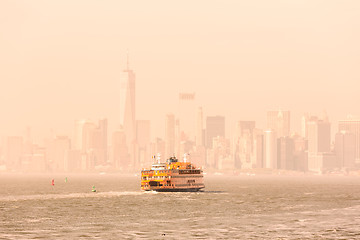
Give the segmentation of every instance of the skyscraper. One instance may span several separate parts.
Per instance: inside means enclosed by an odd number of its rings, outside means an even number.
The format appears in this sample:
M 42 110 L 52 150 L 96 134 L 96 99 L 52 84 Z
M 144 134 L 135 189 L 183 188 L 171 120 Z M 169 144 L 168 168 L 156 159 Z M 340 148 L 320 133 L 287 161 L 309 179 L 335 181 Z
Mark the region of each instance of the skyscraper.
M 308 138 L 308 122 L 315 122 L 319 120 L 320 119 L 316 116 L 312 116 L 308 113 L 304 113 L 302 116 L 301 121 L 301 136 L 306 139 Z M 329 119 L 326 117 L 325 115 L 325 119 Z
M 294 139 L 289 137 L 282 137 L 277 139 L 277 165 L 278 169 L 282 169 L 293 170 L 294 168 L 294 157 L 293 157 L 295 149 Z
M 117 169 L 124 170 L 128 170 L 131 166 L 130 160 L 129 158 L 128 149 L 126 145 L 126 137 L 124 131 L 122 127 L 119 127 L 121 128 L 112 133 L 112 160 L 113 166 Z
M 101 151 L 103 156 L 101 157 L 102 159 L 102 164 L 106 164 L 108 160 L 108 139 L 108 123 L 106 118 L 103 118 L 99 120 L 98 127 L 99 130 L 101 135 L 101 141 L 100 145 Z
M 239 121 L 237 124 L 236 128 L 235 143 L 234 141 L 235 147 L 235 166 L 248 169 L 252 168 L 256 166 L 256 162 L 253 158 L 254 154 L 253 149 L 254 151 L 254 137 L 255 121 Z
M 333 165 L 335 157 L 330 154 L 330 144 L 331 140 L 330 127 L 330 123 L 327 119 L 323 120 L 316 120 L 308 121 L 307 125 L 308 145 L 308 169 L 311 171 L 320 172 Z
M 75 123 L 74 143 L 74 149 L 78 150 L 82 150 L 84 152 L 89 149 L 90 145 L 90 138 L 92 130 L 96 128 L 96 125 L 89 120 L 85 119 L 83 120 L 77 120 Z
M 358 119 L 346 119 L 348 120 L 343 120 L 339 121 L 339 131 L 347 131 L 355 135 L 355 162 L 356 164 L 360 164 L 360 120 Z
M 254 132 L 254 146 L 253 144 L 254 152 L 254 156 L 255 168 L 263 168 L 264 166 L 264 135 L 263 131 L 259 129 L 255 129 Z
M 79 120 L 75 122 L 74 150 L 80 150 L 85 157 L 87 162 L 86 166 L 106 165 L 108 160 L 107 151 L 107 119 L 100 119 L 98 125 L 88 120 Z M 88 164 L 90 160 L 89 160 L 91 156 L 91 164 Z
M 197 111 L 195 103 L 195 93 L 180 93 L 179 96 L 179 123 L 181 138 L 180 140 L 182 141 L 186 140 L 191 141 L 195 141 L 196 128 L 197 124 L 196 118 L 197 116 Z
M 331 140 L 330 129 L 330 124 L 328 121 L 320 120 L 312 120 L 314 121 L 310 121 L 307 123 L 308 133 L 308 153 L 329 152 L 330 150 L 330 144 Z
M 308 113 L 304 113 L 301 118 L 301 135 L 303 138 L 307 138 L 307 123 L 309 119 L 309 115 Z
M 213 138 L 218 137 L 225 137 L 225 117 L 223 116 L 210 116 L 206 118 L 206 147 L 208 148 L 212 148 L 213 146 Z
M 129 64 L 127 64 L 127 68 L 121 73 L 120 80 L 120 123 L 123 127 L 126 137 L 126 141 L 128 148 L 130 145 L 130 143 L 133 143 L 136 137 L 136 133 L 135 110 L 135 73 L 129 68 Z
M 138 165 L 141 167 L 145 167 L 147 163 L 151 164 L 150 149 L 150 143 L 151 139 L 150 138 L 150 120 L 137 120 L 136 123 L 136 129 L 137 149 L 136 160 Z
M 171 156 L 175 154 L 175 116 L 172 114 L 168 114 L 167 116 L 166 114 L 165 127 L 165 156 L 166 158 Z
M 234 169 L 234 161 L 235 160 L 230 157 L 230 141 L 223 136 L 219 135 L 211 139 L 213 142 L 211 152 L 213 151 L 213 153 L 214 167 L 221 170 L 228 168 L 229 169 Z
M 348 131 L 340 131 L 342 132 L 338 132 L 335 136 L 335 152 L 337 160 L 337 163 L 338 167 L 345 168 L 353 168 L 355 165 L 355 154 L 356 150 L 355 145 L 355 134 L 352 133 Z
M 66 136 L 56 136 L 51 142 L 49 147 L 48 147 L 46 151 L 46 155 L 49 161 L 50 166 L 53 171 L 62 171 L 66 170 L 65 158 L 66 154 L 67 151 L 70 150 L 70 139 Z
M 278 110 L 280 111 L 268 111 L 267 114 L 267 128 L 276 131 L 276 134 L 278 138 L 288 136 L 290 135 L 290 111 L 284 111 Z
M 198 108 L 197 123 L 197 128 L 196 141 L 196 145 L 199 146 L 204 146 L 203 135 L 203 111 L 201 107 Z
M 264 167 L 266 168 L 277 169 L 277 139 L 276 132 L 273 130 L 268 130 L 264 131 Z
M 307 171 L 308 169 L 308 162 L 307 143 L 307 139 L 306 139 L 303 137 L 296 135 L 294 136 L 292 136 L 292 138 L 294 142 L 294 150 L 293 154 L 294 162 L 294 170 L 303 171 Z
M 177 117 L 175 120 L 175 156 L 179 157 L 181 156 L 180 153 L 180 147 L 181 137 L 181 133 L 179 120 Z

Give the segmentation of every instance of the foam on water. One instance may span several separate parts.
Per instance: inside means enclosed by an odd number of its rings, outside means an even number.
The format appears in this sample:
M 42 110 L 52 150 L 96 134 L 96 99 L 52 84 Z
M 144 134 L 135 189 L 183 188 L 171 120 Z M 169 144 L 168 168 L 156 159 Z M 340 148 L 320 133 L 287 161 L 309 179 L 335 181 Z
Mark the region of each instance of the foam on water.
M 143 194 L 143 192 L 137 191 L 133 191 L 115 192 L 109 191 L 111 192 L 102 192 L 80 193 L 58 194 L 46 194 L 26 195 L 4 196 L 0 196 L 0 202 L 2 201 L 6 202 L 15 201 L 19 201 L 38 200 L 43 200 L 60 199 L 81 198 L 96 198 L 115 197 L 124 196 L 139 195 Z

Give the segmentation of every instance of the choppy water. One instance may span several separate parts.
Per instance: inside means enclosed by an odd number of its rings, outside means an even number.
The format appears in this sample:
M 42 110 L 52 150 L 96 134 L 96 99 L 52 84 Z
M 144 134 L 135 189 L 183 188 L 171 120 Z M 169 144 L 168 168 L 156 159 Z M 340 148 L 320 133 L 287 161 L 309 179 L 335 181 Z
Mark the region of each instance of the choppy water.
M 139 177 L 130 176 L 124 177 L 113 175 L 86 175 L 68 176 L 68 183 L 64 182 L 64 176 L 55 176 L 55 186 L 50 186 L 52 176 L 21 176 L 0 175 L 0 239 L 162 239 L 277 239 L 360 239 L 360 177 L 331 177 L 245 176 L 230 177 L 220 176 L 205 176 L 206 191 L 197 193 L 166 193 L 140 192 Z M 91 188 L 94 184 L 98 192 L 92 193 Z

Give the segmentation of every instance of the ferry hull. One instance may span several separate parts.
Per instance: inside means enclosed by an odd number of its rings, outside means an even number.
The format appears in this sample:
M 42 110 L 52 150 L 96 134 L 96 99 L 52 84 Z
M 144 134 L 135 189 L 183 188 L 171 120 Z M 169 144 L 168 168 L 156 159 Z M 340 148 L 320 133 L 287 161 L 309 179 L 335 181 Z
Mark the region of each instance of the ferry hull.
M 166 192 L 197 192 L 202 191 L 203 187 L 201 188 L 174 188 L 170 189 L 172 188 L 154 189 L 148 189 L 144 191 L 149 191 Z

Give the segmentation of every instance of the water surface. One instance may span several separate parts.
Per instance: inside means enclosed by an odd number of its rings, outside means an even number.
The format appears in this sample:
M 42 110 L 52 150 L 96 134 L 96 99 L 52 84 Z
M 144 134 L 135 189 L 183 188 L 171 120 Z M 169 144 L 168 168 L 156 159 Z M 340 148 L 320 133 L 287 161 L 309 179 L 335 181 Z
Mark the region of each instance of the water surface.
M 134 176 L 104 175 L 79 175 L 67 176 L 69 181 L 65 183 L 65 176 L 51 176 L 17 175 L 1 174 L 0 179 L 0 239 L 156 239 L 227 239 L 231 238 L 246 239 L 360 239 L 360 179 L 356 177 L 303 176 L 299 177 L 281 176 L 205 176 L 206 188 L 204 192 L 192 193 L 169 193 L 141 192 L 139 177 Z M 93 184 L 98 189 L 96 193 L 91 192 Z M 51 186 L 51 178 L 55 178 L 55 186 Z

